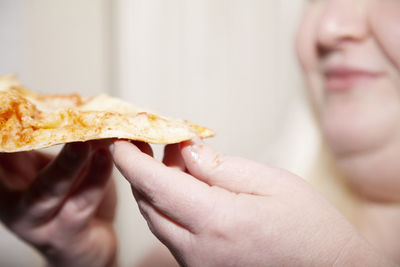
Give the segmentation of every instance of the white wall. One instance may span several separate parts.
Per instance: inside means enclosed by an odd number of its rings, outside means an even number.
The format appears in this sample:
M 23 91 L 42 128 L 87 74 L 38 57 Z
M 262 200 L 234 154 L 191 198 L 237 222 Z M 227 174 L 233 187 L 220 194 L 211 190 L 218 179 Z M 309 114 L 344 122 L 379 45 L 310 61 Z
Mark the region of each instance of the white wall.
M 287 135 L 282 135 L 283 129 L 290 128 L 297 115 L 308 112 L 304 109 L 304 95 L 294 51 L 294 35 L 303 0 L 203 0 L 199 1 L 169 0 L 118 0 L 114 11 L 117 54 L 113 59 L 115 87 L 120 95 L 133 102 L 173 116 L 182 117 L 209 126 L 217 132 L 217 137 L 209 142 L 225 152 L 279 165 L 300 171 L 304 169 L 290 160 L 277 158 L 277 154 L 287 142 Z
M 136 104 L 168 115 L 186 119 L 213 128 L 218 136 L 208 142 L 224 152 L 241 156 L 287 168 L 299 174 L 306 172 L 317 145 L 305 105 L 302 84 L 294 53 L 294 32 L 301 10 L 302 0 L 83 0 L 0 0 L 0 73 L 17 72 L 25 83 L 30 87 L 43 92 L 66 92 L 77 91 L 87 95 L 108 91 Z M 123 266 L 129 266 L 151 247 L 155 240 L 149 232 L 132 199 L 130 189 L 121 177 L 117 177 L 120 200 L 116 225 L 121 247 L 120 260 Z M 27 249 L 3 231 L 0 235 L 0 266 L 38 266 L 40 261 Z
M 109 52 L 111 40 L 109 39 L 110 17 L 109 0 L 66 0 L 62 1 L 44 0 L 0 0 L 0 49 L 1 60 L 0 65 L 0 73 L 17 73 L 23 82 L 41 92 L 83 92 L 90 95 L 109 90 L 110 86 L 109 71 Z
M 294 34 L 301 10 L 302 0 L 203 0 L 199 1 L 179 0 L 118 0 L 113 13 L 115 46 L 117 54 L 113 57 L 113 73 L 114 87 L 120 96 L 129 101 L 165 114 L 187 119 L 210 127 L 216 131 L 217 137 L 207 141 L 225 153 L 238 155 L 286 168 L 301 175 L 306 173 L 317 146 L 316 138 L 304 102 L 304 93 L 294 51 Z M 145 251 L 149 245 L 148 233 L 134 216 L 128 216 L 118 222 L 118 229 L 132 238 L 122 240 L 123 264 L 130 262 L 129 251 Z M 130 194 L 123 194 L 127 198 L 123 203 L 128 206 Z

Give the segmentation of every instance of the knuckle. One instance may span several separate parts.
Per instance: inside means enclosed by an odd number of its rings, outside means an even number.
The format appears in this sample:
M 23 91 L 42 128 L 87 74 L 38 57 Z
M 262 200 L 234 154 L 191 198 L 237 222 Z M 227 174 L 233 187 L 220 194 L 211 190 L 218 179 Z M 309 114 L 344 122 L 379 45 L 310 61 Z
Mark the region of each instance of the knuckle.
M 31 214 L 32 219 L 37 218 L 35 219 L 46 217 L 50 215 L 50 214 L 59 203 L 58 199 L 55 197 L 47 197 L 43 199 L 34 203 L 28 203 L 24 201 L 22 209 L 23 210 L 29 211 L 29 214 Z
M 87 216 L 91 213 L 92 209 L 89 203 L 83 198 L 79 198 L 69 201 L 67 201 L 64 205 L 61 212 L 62 219 L 69 222 L 81 221 L 83 219 L 87 218 Z
M 216 153 L 215 155 L 209 158 L 208 162 L 205 163 L 203 168 L 208 175 L 205 177 L 209 179 L 207 180 L 213 180 L 210 182 L 216 182 L 214 181 L 221 177 L 221 174 L 224 174 L 229 167 L 228 167 L 230 159 L 229 157 L 224 155 L 220 153 Z
M 215 219 L 217 220 L 212 220 L 212 224 L 210 225 L 209 232 L 208 234 L 218 239 L 223 238 L 224 240 L 227 236 L 227 231 L 226 222 L 225 220 Z
M 53 198 L 59 198 L 64 195 L 66 190 L 70 187 L 72 181 L 62 181 L 62 180 L 55 182 L 51 184 L 47 182 L 42 179 L 38 179 L 39 182 L 33 188 L 32 193 L 32 197 L 36 199 L 43 199 L 45 200 Z
M 21 211 L 25 211 L 29 212 L 29 214 L 41 216 L 51 211 L 60 203 L 61 199 L 60 189 L 55 188 L 46 186 L 42 187 L 37 185 L 26 197 L 22 199 L 21 203 L 19 204 L 19 208 Z
M 52 215 L 52 212 L 59 203 L 58 197 L 47 195 L 41 195 L 38 197 L 30 195 L 28 197 L 24 198 L 20 201 L 16 207 L 15 211 L 16 215 L 15 217 L 22 217 L 28 222 L 35 224 L 39 224 L 46 219 Z
M 64 204 L 58 216 L 58 220 L 61 226 L 60 227 L 71 233 L 76 232 L 83 228 L 89 222 L 91 217 L 93 213 L 93 209 L 84 206 L 74 201 L 69 201 Z
M 228 157 L 219 152 L 217 152 L 210 158 L 209 165 L 210 169 L 214 170 L 218 170 L 222 168 L 223 168 L 224 164 L 225 165 L 227 158 Z

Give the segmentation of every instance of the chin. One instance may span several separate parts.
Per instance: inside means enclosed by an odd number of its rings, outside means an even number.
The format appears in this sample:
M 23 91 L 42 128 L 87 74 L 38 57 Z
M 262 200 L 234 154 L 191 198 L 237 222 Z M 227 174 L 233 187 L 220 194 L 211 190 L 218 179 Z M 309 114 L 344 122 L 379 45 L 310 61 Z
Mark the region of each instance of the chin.
M 384 159 L 387 157 L 383 155 L 369 155 L 346 158 L 342 158 L 338 160 L 338 165 L 350 189 L 360 198 L 371 202 L 394 203 L 400 203 L 400 174 L 400 164 L 394 160 L 391 163 Z
M 323 119 L 321 127 L 326 140 L 332 151 L 338 166 L 346 180 L 352 191 L 362 198 L 378 202 L 400 202 L 400 127 L 399 120 L 394 116 L 386 116 L 385 120 L 380 119 L 372 114 L 361 116 L 355 116 L 357 120 L 350 116 L 345 116 L 339 113 L 331 113 L 330 116 Z
M 378 131 L 369 130 L 365 123 L 363 128 L 361 124 L 341 128 L 347 130 L 338 132 L 337 128 L 332 129 L 324 128 L 326 140 L 330 147 L 336 160 L 338 166 L 350 187 L 358 196 L 372 201 L 385 202 L 400 202 L 400 131 L 391 127 L 378 124 L 374 126 Z

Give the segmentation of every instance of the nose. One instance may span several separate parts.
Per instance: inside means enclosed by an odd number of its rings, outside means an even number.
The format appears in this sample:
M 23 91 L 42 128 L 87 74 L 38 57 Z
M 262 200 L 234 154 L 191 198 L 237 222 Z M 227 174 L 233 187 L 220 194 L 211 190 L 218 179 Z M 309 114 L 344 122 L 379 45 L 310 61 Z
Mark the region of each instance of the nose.
M 325 0 L 323 4 L 323 10 L 320 19 L 317 32 L 318 46 L 322 52 L 340 48 L 341 44 L 348 42 L 355 42 L 364 40 L 368 34 L 367 11 L 367 0 Z

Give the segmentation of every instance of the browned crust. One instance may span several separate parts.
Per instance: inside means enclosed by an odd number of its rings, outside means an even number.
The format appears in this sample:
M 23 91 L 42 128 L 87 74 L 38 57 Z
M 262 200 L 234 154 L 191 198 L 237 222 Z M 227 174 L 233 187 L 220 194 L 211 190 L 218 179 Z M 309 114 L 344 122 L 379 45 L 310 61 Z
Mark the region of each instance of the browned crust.
M 136 140 L 157 144 L 164 144 L 175 143 L 190 139 L 197 135 L 203 138 L 214 136 L 214 132 L 209 129 L 182 120 L 169 118 L 153 113 L 144 111 L 118 99 L 103 95 L 95 98 L 86 98 L 77 94 L 61 95 L 42 95 L 17 85 L 18 81 L 10 77 L 0 78 L 0 152 L 15 152 L 42 148 L 58 144 L 71 142 L 110 138 L 120 138 Z

